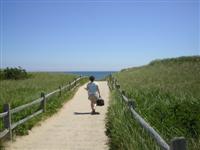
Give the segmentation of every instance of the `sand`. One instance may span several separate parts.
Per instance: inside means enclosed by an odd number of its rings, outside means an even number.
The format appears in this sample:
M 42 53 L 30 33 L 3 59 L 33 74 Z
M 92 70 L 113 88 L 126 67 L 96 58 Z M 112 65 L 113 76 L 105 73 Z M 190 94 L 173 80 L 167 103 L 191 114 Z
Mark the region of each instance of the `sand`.
M 91 115 L 90 102 L 87 98 L 87 91 L 84 89 L 86 85 L 81 86 L 78 90 L 74 97 L 69 101 L 64 104 L 63 108 L 60 109 L 60 111 L 51 117 L 40 123 L 42 125 L 36 126 L 29 131 L 29 135 L 23 136 L 17 136 L 13 142 L 6 143 L 6 150 L 104 150 L 108 149 L 108 144 L 107 146 L 108 139 L 105 133 L 106 128 L 105 127 L 105 119 L 107 110 L 109 95 L 109 90 L 106 81 L 98 82 L 100 87 L 101 94 L 105 102 L 105 106 L 101 107 L 97 107 L 96 110 L 101 114 L 97 115 Z

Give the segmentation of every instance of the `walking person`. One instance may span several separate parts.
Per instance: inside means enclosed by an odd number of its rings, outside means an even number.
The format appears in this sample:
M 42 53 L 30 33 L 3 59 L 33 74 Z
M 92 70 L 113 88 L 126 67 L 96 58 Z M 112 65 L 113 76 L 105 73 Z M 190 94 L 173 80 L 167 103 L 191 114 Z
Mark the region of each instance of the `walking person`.
M 86 89 L 88 92 L 88 99 L 89 99 L 91 103 L 91 107 L 92 111 L 91 114 L 97 114 L 95 111 L 96 104 L 98 97 L 101 97 L 99 88 L 98 83 L 94 82 L 95 78 L 94 76 L 91 76 L 89 77 L 90 83 L 87 84 L 87 88 Z

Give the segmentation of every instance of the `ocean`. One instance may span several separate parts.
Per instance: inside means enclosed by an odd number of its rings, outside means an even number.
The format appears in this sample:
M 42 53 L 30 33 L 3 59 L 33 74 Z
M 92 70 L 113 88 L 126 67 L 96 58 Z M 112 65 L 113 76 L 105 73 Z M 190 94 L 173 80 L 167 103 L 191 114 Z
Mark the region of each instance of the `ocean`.
M 68 74 L 73 74 L 85 76 L 94 76 L 95 78 L 95 80 L 101 80 L 105 78 L 107 76 L 113 73 L 115 73 L 115 71 L 95 71 L 97 72 L 93 71 L 95 72 L 91 71 L 76 71 L 72 72 L 64 72 Z

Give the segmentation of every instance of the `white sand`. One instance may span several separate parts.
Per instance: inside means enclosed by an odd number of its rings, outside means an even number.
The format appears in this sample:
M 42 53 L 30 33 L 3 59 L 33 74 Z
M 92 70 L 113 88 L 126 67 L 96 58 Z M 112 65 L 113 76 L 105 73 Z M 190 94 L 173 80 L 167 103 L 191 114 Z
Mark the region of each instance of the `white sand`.
M 107 138 L 105 134 L 105 117 L 108 105 L 109 91 L 107 84 L 107 82 L 99 82 L 101 94 L 105 101 L 105 106 L 101 107 L 97 107 L 96 111 L 100 112 L 100 115 L 83 114 L 75 115 L 74 112 L 83 113 L 89 113 L 91 112 L 89 99 L 88 101 L 87 97 L 87 93 L 85 89 L 86 85 L 80 87 L 76 94 L 70 101 L 65 104 L 61 110 L 50 118 L 42 122 L 41 121 L 41 126 L 37 126 L 32 129 L 27 136 L 17 136 L 15 141 L 6 143 L 6 150 L 103 150 L 108 149 L 107 142 Z

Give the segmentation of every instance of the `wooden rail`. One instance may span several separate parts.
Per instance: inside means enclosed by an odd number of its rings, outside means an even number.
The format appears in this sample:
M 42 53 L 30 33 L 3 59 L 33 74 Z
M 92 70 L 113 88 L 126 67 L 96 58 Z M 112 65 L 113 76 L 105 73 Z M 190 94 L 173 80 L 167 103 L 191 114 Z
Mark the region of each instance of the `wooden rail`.
M 11 109 L 9 104 L 4 104 L 3 108 L 4 112 L 2 113 L 0 113 L 0 118 L 3 118 L 4 128 L 5 128 L 4 131 L 0 132 L 0 140 L 6 137 L 8 137 L 11 141 L 12 139 L 12 130 L 18 126 L 26 122 L 32 118 L 42 113 L 46 112 L 46 102 L 49 100 L 46 98 L 50 97 L 56 93 L 60 92 L 59 93 L 61 96 L 62 91 L 66 89 L 70 90 L 74 90 L 79 84 L 80 83 L 76 84 L 82 79 L 86 77 L 80 77 L 74 80 L 74 81 L 70 83 L 70 82 L 65 86 L 61 87 L 60 85 L 59 88 L 52 92 L 45 95 L 44 93 L 41 93 L 41 97 L 31 102 L 15 108 L 13 109 Z M 25 109 L 34 105 L 36 104 L 41 104 L 41 109 L 38 110 L 32 114 L 26 117 L 21 120 L 17 121 L 19 122 L 12 123 L 11 120 L 12 115 L 21 111 Z
M 36 100 L 27 104 L 25 104 L 21 106 L 15 108 L 11 110 L 10 109 L 11 114 L 17 113 L 18 112 L 26 108 L 34 105 L 42 102 L 43 100 L 43 98 L 40 98 Z
M 1 131 L 0 138 L 0 139 L 7 135 L 7 134 L 9 131 L 10 130 L 6 129 L 2 132 Z
M 128 104 L 128 107 L 132 114 L 132 115 L 136 121 L 140 124 L 140 126 L 144 128 L 149 134 L 156 142 L 160 147 L 161 149 L 166 150 L 185 150 L 187 149 L 186 140 L 184 137 L 176 137 L 171 140 L 170 145 L 168 145 L 166 141 L 155 131 L 155 129 L 148 124 L 135 110 L 136 104 L 135 100 L 132 99 L 130 100 L 125 96 L 124 91 L 120 89 L 120 85 L 118 83 L 116 79 L 111 76 L 108 79 L 108 83 L 110 90 L 114 90 L 114 89 L 118 91 L 119 92 L 121 96 L 123 101 L 127 104 Z
M 8 112 L 4 112 L 0 114 L 0 118 L 2 118 L 8 114 Z
M 11 125 L 11 129 L 13 129 L 17 127 L 19 125 L 25 122 L 38 115 L 42 113 L 44 111 L 42 109 L 36 112 L 31 115 L 30 115 L 27 117 Z

